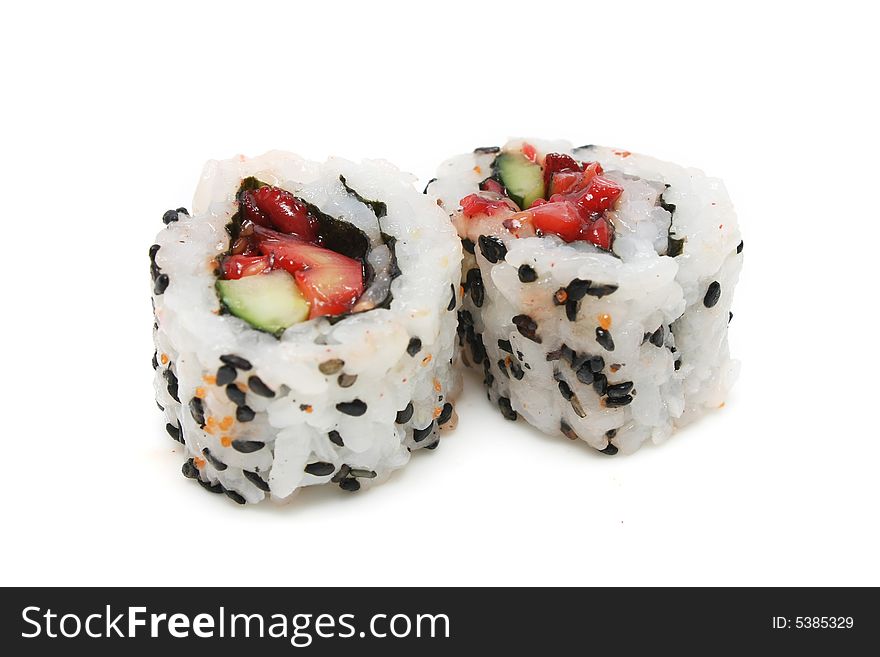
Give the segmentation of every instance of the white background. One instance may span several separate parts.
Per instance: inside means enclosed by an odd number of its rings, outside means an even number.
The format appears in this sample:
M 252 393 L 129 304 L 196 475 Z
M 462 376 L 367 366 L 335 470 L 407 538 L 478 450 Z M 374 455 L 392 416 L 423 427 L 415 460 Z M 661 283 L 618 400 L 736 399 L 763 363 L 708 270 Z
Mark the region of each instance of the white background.
M 879 584 L 877 359 L 878 131 L 876 17 L 859 8 L 871 3 L 733 3 L 725 10 L 712 3 L 527 2 L 287 3 L 13 3 L 0 24 L 3 204 L 3 486 L 0 584 L 333 584 Z M 165 209 L 188 205 L 204 160 L 281 148 L 309 156 L 386 157 L 426 181 L 442 158 L 515 135 L 559 137 L 626 148 L 700 168 L 727 181 L 745 236 L 745 267 L 731 322 L 731 348 L 743 362 L 742 376 L 726 407 L 662 445 L 617 459 L 503 420 L 469 378 L 457 428 L 435 452 L 419 453 L 385 485 L 355 496 L 331 487 L 307 490 L 286 506 L 239 507 L 180 476 L 181 454 L 166 434 L 152 395 L 148 250 Z

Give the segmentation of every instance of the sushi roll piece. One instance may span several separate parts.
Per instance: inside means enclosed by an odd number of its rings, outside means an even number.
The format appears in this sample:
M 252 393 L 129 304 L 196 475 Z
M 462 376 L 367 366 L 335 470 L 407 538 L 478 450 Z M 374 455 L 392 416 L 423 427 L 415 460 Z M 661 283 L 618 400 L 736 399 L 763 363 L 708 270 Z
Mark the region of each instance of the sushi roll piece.
M 213 493 L 223 493 L 240 504 L 287 498 L 301 487 L 328 483 L 350 492 L 379 481 L 408 461 L 412 450 L 437 447 L 440 430 L 455 424 L 453 401 L 458 383 L 453 367 L 461 245 L 443 210 L 413 187 L 414 178 L 383 161 L 352 162 L 335 158 L 318 164 L 281 151 L 208 163 L 195 195 L 192 214 L 182 207 L 163 214 L 165 226 L 149 251 L 153 289 L 156 399 L 165 415 L 167 433 L 186 448 L 182 473 Z
M 656 443 L 667 439 L 675 429 L 722 404 L 738 372 L 738 363 L 729 358 L 728 333 L 733 293 L 741 269 L 743 245 L 733 208 L 722 183 L 698 171 L 626 151 L 590 145 L 574 148 L 567 142 L 518 139 L 502 147 L 481 148 L 445 161 L 426 190 L 449 214 L 465 249 L 461 283 L 467 293 L 457 318 L 461 361 L 482 371 L 490 399 L 510 421 L 521 417 L 544 432 L 582 440 L 606 454 L 630 453 L 649 439 Z

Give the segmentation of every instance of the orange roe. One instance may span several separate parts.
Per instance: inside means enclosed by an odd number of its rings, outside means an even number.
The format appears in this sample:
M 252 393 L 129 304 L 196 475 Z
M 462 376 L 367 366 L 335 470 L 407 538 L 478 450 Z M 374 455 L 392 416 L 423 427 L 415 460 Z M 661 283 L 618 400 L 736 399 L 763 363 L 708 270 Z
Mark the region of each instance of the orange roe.
M 610 329 L 612 323 L 612 319 L 610 315 L 606 313 L 604 313 L 598 316 L 598 322 L 601 328 L 607 331 Z

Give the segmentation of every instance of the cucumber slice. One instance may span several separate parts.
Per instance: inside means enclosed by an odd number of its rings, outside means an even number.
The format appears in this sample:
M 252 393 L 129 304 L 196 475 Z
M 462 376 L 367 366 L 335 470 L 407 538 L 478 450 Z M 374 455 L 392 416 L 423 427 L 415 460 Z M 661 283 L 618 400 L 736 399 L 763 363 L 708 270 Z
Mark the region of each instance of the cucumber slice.
M 526 209 L 536 200 L 544 196 L 545 190 L 543 172 L 541 166 L 533 162 L 520 152 L 504 152 L 496 157 L 493 165 L 506 189 L 510 198 L 522 209 Z
M 244 320 L 257 329 L 269 332 L 277 335 L 293 324 L 304 321 L 308 318 L 310 307 L 297 286 L 293 277 L 285 271 L 278 270 L 270 273 L 250 276 L 235 280 L 217 280 L 216 287 L 220 298 L 224 306 L 234 315 Z

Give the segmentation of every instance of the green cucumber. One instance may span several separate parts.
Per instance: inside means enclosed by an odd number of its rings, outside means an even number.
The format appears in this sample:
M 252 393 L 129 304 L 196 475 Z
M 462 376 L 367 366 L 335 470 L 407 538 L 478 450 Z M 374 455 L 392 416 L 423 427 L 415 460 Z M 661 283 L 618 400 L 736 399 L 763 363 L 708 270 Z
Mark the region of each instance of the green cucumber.
M 218 294 L 223 304 L 231 313 L 247 322 L 254 328 L 278 335 L 293 324 L 307 320 L 310 309 L 309 304 L 302 295 L 293 277 L 285 271 L 277 270 L 270 273 L 250 276 L 235 280 L 218 280 L 216 284 Z
M 533 162 L 520 152 L 503 152 L 496 157 L 493 165 L 510 198 L 522 209 L 526 209 L 536 200 L 544 196 L 545 190 L 543 172 L 541 166 Z

